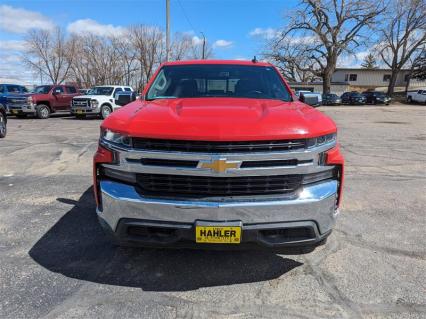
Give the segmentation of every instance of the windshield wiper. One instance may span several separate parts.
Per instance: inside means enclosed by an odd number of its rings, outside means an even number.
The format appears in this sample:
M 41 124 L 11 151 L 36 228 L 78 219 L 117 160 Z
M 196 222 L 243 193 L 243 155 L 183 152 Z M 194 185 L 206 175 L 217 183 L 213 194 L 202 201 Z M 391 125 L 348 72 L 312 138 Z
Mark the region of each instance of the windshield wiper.
M 175 99 L 178 97 L 174 96 L 156 96 L 156 97 L 149 99 L 145 99 L 148 101 L 152 101 L 158 99 Z

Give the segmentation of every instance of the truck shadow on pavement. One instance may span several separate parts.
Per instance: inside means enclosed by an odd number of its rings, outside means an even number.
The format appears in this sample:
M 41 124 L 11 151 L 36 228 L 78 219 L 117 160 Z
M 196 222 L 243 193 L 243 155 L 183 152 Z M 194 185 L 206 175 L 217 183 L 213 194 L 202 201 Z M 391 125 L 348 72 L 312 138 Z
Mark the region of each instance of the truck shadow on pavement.
M 192 290 L 205 287 L 265 281 L 277 278 L 302 264 L 294 260 L 282 257 L 269 251 L 220 251 L 198 250 L 151 249 L 114 247 L 109 242 L 98 223 L 93 196 L 92 187 L 84 192 L 79 201 L 60 198 L 56 200 L 73 206 L 48 232 L 44 234 L 30 250 L 29 255 L 39 264 L 49 270 L 71 278 L 104 284 L 131 287 L 138 287 L 146 291 L 181 291 Z

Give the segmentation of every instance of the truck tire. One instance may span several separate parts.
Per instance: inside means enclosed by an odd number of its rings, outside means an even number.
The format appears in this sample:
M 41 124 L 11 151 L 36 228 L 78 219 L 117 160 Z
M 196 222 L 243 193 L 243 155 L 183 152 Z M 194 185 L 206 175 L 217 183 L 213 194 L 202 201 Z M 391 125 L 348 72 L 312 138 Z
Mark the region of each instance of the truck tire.
M 410 96 L 407 97 L 407 102 L 410 103 L 412 103 L 412 97 Z
M 36 108 L 36 114 L 37 118 L 41 119 L 45 119 L 49 118 L 50 114 L 50 108 L 46 105 L 42 104 L 38 104 Z
M 1 111 L 0 113 L 0 138 L 4 138 L 6 136 L 7 132 L 6 119 L 3 113 Z
M 102 119 L 106 119 L 112 112 L 112 108 L 108 105 L 104 105 L 101 107 L 100 114 Z

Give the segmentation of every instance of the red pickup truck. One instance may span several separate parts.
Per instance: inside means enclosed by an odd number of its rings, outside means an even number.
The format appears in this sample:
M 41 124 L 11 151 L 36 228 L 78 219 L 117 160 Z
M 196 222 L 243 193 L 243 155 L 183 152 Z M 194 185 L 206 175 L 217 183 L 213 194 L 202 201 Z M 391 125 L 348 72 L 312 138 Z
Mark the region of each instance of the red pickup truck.
M 65 112 L 69 113 L 71 106 L 72 97 L 80 95 L 77 87 L 70 85 L 42 85 L 36 87 L 32 93 L 27 95 L 27 102 L 20 105 L 14 105 L 9 107 L 10 113 L 19 117 L 25 117 L 28 115 L 34 115 L 41 119 L 48 119 L 51 113 L 61 112 Z
M 296 246 L 305 251 L 324 243 L 331 232 L 337 216 L 342 194 L 344 160 L 339 150 L 335 123 L 322 113 L 298 100 L 276 68 L 269 63 L 234 61 L 214 61 L 203 60 L 163 63 L 146 87 L 140 99 L 111 114 L 102 124 L 98 149 L 94 157 L 94 189 L 100 223 L 117 243 L 126 245 L 195 247 L 259 247 L 276 248 Z

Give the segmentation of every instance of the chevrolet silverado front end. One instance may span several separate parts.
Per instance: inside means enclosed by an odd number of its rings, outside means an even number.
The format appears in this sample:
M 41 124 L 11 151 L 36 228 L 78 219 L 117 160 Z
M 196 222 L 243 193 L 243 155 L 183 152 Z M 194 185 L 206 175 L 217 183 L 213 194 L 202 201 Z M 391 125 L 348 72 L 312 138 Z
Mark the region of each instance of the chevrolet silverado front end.
M 278 71 L 271 64 L 234 61 L 187 61 L 167 63 L 160 67 L 144 92 L 143 97 L 109 116 L 102 124 L 98 150 L 94 158 L 94 186 L 98 216 L 102 226 L 119 243 L 146 246 L 248 246 L 280 247 L 295 246 L 315 246 L 325 241 L 335 222 L 341 198 L 344 162 L 337 143 L 336 127 L 333 121 L 315 109 L 298 101 Z

